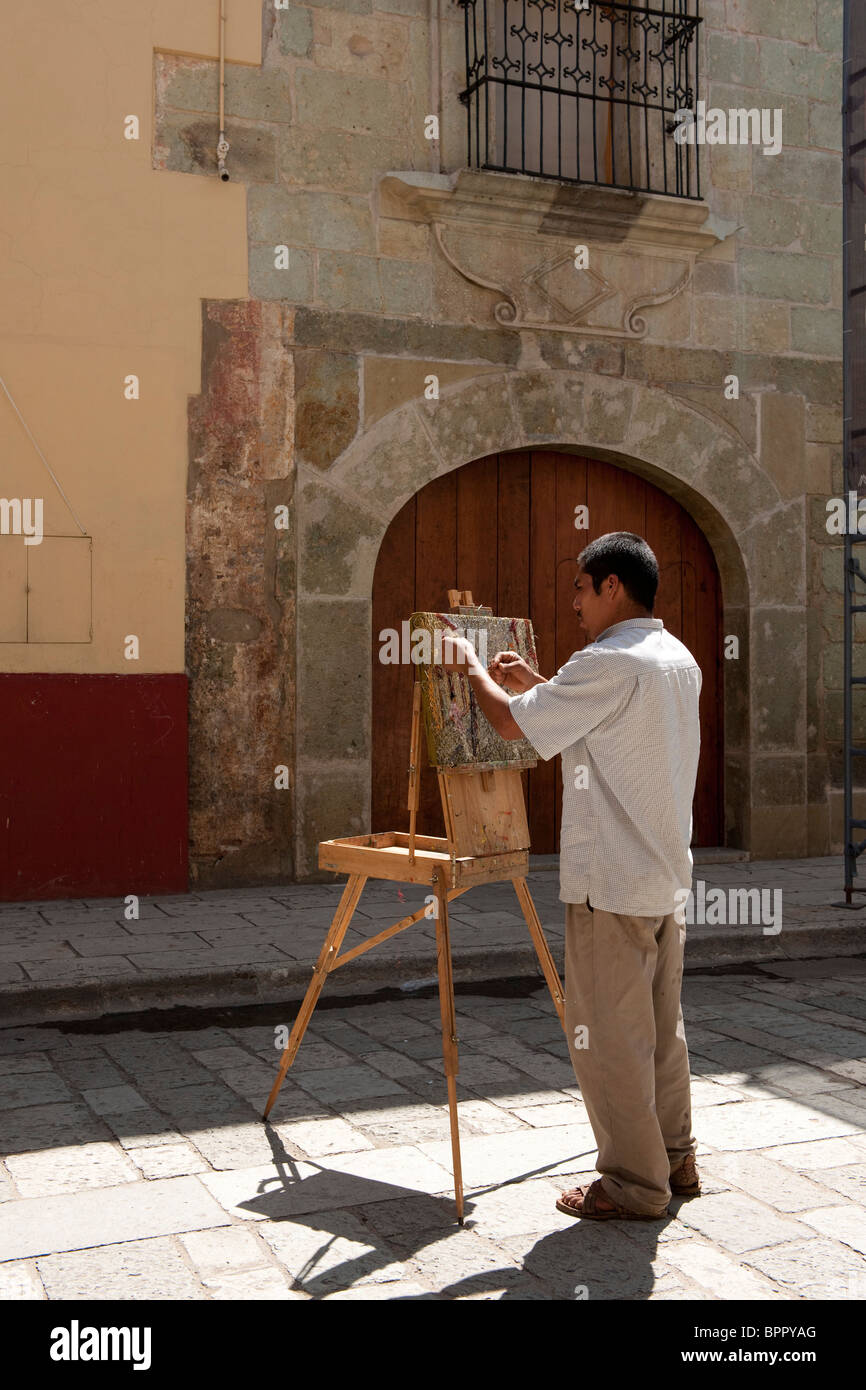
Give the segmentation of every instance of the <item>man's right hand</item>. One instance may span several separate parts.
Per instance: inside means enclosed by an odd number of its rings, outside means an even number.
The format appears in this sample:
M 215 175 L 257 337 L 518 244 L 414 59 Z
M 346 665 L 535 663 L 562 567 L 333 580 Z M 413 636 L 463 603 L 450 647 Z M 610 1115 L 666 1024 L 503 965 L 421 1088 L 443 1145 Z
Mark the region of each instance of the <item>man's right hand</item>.
M 543 683 L 543 678 L 533 671 L 526 661 L 515 652 L 505 651 L 497 654 L 489 665 L 488 670 L 493 680 L 511 693 L 523 693 L 539 683 Z

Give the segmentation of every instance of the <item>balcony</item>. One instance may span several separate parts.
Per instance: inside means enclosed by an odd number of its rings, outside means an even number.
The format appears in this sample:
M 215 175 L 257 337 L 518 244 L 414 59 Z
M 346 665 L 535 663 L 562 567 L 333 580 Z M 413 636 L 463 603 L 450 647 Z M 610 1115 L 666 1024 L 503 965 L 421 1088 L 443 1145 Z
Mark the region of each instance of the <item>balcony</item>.
M 564 0 L 458 0 L 465 14 L 466 86 L 459 96 L 466 108 L 468 161 L 471 168 L 535 176 L 644 193 L 659 193 L 686 199 L 700 199 L 700 145 L 676 142 L 677 112 L 694 108 L 697 100 L 697 37 L 700 21 L 699 0 L 658 0 L 653 4 L 590 1 L 586 10 Z

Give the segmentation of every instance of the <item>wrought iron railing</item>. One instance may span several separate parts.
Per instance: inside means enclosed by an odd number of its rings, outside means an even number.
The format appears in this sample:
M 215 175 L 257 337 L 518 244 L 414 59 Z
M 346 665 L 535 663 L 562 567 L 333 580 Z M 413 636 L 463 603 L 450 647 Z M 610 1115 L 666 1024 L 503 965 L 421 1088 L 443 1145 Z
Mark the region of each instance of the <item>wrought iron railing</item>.
M 700 144 L 675 137 L 678 111 L 696 108 L 699 0 L 636 0 L 630 3 L 589 0 L 589 9 L 575 9 L 574 0 L 457 0 L 465 10 L 466 86 L 460 97 L 467 110 L 469 164 L 474 167 L 692 198 L 700 198 Z

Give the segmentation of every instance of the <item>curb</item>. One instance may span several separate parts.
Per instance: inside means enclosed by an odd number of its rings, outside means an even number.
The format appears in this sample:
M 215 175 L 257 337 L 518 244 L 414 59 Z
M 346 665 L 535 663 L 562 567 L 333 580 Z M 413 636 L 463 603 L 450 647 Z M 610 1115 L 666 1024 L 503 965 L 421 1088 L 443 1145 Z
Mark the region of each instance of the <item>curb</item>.
M 301 1002 L 311 977 L 312 963 L 289 962 L 285 965 L 197 970 L 104 980 L 84 978 L 73 986 L 43 985 L 37 982 L 0 987 L 0 1026 L 44 1025 L 178 1007 L 220 1007 Z M 759 966 L 778 961 L 830 958 L 866 953 L 866 933 L 860 923 L 790 927 L 778 936 L 767 937 L 729 931 L 686 939 L 685 973 L 737 966 Z M 323 995 L 352 997 L 387 987 L 411 991 L 437 982 L 435 953 L 430 951 L 383 952 L 377 957 L 374 950 L 356 965 L 325 984 Z M 464 948 L 454 952 L 452 973 L 456 984 L 534 976 L 544 983 L 533 946 L 529 943 L 499 948 Z M 562 975 L 562 945 L 555 937 L 550 943 L 558 969 Z

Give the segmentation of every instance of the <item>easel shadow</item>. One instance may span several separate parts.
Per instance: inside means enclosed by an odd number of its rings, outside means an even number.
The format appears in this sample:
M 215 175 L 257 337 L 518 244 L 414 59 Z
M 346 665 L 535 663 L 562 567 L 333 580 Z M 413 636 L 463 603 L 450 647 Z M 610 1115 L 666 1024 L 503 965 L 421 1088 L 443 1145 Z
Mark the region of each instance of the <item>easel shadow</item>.
M 653 1268 L 659 1234 L 669 1220 L 643 1223 L 573 1221 L 568 1227 L 540 1237 L 523 1259 L 523 1268 L 508 1264 L 445 1283 L 432 1293 L 398 1293 L 399 1282 L 416 1282 L 411 1271 L 398 1268 L 428 1247 L 462 1230 L 456 1223 L 453 1197 L 437 1197 L 392 1183 L 350 1174 L 289 1155 L 273 1126 L 265 1125 L 277 1173 L 262 1182 L 257 1195 L 237 1206 L 277 1224 L 288 1221 L 322 1233 L 322 1243 L 300 1268 L 290 1270 L 296 1287 L 316 1298 L 352 1289 L 362 1298 L 364 1288 L 394 1284 L 394 1301 L 454 1300 L 469 1297 L 527 1301 L 622 1299 L 639 1302 L 651 1297 L 656 1280 Z M 467 1197 L 465 1232 L 471 1233 L 474 1198 L 542 1176 L 557 1162 L 479 1190 Z M 361 1246 L 360 1254 L 328 1264 L 339 1242 Z M 563 1188 L 574 1185 L 572 1178 L 562 1178 Z
M 287 1153 L 277 1131 L 266 1121 L 264 1128 L 273 1153 L 277 1176 L 263 1180 L 255 1197 L 238 1204 L 238 1208 L 275 1221 L 301 1219 L 316 1226 L 318 1217 L 329 1215 L 322 1205 L 325 1201 L 338 1208 L 378 1202 L 404 1196 L 408 1199 L 420 1196 L 417 1190 L 331 1168 L 312 1159 L 296 1159 Z M 304 1173 L 302 1169 L 316 1169 L 314 1173 Z

